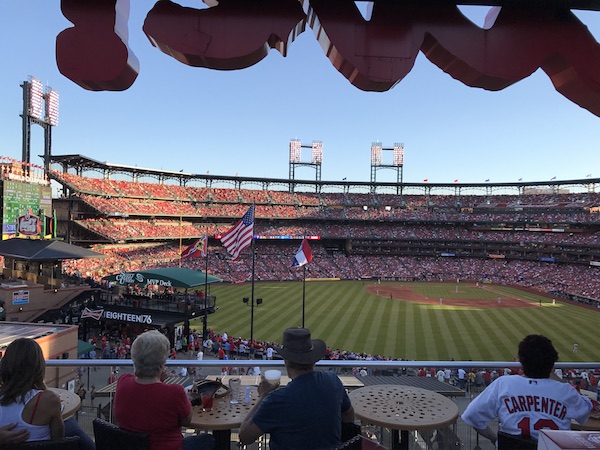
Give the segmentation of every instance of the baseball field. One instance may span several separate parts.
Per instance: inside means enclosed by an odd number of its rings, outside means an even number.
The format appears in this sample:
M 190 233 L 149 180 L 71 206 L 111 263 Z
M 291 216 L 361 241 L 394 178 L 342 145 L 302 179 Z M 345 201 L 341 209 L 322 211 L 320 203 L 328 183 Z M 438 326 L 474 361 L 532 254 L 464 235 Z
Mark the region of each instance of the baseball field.
M 314 337 L 323 339 L 331 348 L 415 360 L 434 360 L 512 361 L 516 356 L 517 343 L 526 335 L 534 333 L 543 334 L 551 338 L 559 353 L 560 361 L 600 361 L 600 348 L 598 344 L 600 310 L 569 304 L 512 287 L 470 283 L 375 283 L 371 281 L 306 281 L 305 326 L 311 329 Z M 302 282 L 261 283 L 256 282 L 254 297 L 264 301 L 254 308 L 254 339 L 280 342 L 283 328 L 302 326 Z M 209 292 L 217 297 L 218 312 L 209 316 L 208 325 L 218 333 L 226 332 L 231 336 L 250 337 L 251 307 L 241 301 L 245 297 L 251 297 L 251 283 L 237 285 L 212 285 Z M 201 329 L 201 321 L 191 322 L 194 328 Z M 573 343 L 578 343 L 578 352 L 573 351 Z

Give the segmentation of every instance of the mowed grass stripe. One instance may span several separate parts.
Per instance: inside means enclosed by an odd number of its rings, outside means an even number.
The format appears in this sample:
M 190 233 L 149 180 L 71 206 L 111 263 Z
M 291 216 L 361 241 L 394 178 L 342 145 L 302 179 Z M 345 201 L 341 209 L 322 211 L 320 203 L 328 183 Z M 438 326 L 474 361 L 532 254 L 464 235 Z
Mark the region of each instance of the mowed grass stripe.
M 470 341 L 468 330 L 466 330 L 464 323 L 465 323 L 460 310 L 456 309 L 449 309 L 447 312 L 448 322 L 451 329 L 451 335 L 447 338 L 453 340 L 460 352 L 456 356 L 452 355 L 451 358 L 468 360 L 469 346 L 474 344 Z
M 381 327 L 385 317 L 386 304 L 388 299 L 376 297 L 363 303 L 361 310 L 361 326 L 357 327 L 353 333 L 353 340 L 360 352 L 375 354 L 382 354 L 385 343 L 380 340 Z
M 374 296 L 362 289 L 356 292 L 355 300 L 355 322 L 348 322 L 344 328 L 343 337 L 344 341 L 350 346 L 344 349 L 356 349 L 357 352 L 364 352 L 366 347 L 364 341 L 362 341 L 362 336 L 370 334 L 373 326 L 371 318 L 373 309 L 377 300 Z
M 516 346 L 525 334 L 538 333 L 546 334 L 552 339 L 560 353 L 561 361 L 600 361 L 600 349 L 596 344 L 600 312 L 558 302 L 554 306 L 548 298 L 542 301 L 542 307 L 530 308 L 490 308 L 482 309 L 420 304 L 376 296 L 365 292 L 365 282 L 309 282 L 307 286 L 306 325 L 312 329 L 315 337 L 323 338 L 333 348 L 400 358 L 442 360 L 454 357 L 459 360 L 477 359 L 488 360 L 511 360 L 516 354 Z M 264 304 L 255 308 L 254 339 L 280 342 L 283 328 L 301 325 L 302 282 L 283 282 L 279 283 L 256 283 L 255 298 L 263 298 Z M 242 298 L 250 295 L 250 284 L 211 286 L 211 293 L 218 295 L 218 312 L 208 317 L 208 325 L 220 333 L 227 331 L 230 335 L 249 337 L 250 323 L 250 308 L 242 303 Z M 498 296 L 498 290 L 502 290 L 501 296 L 517 297 L 539 303 L 538 295 L 493 285 L 494 292 L 461 283 L 458 290 L 486 293 L 494 298 Z M 419 283 L 420 288 L 429 284 L 428 296 L 438 296 L 440 289 L 451 290 L 456 288 L 453 283 Z M 573 355 L 572 346 L 575 341 L 579 343 L 579 353 Z M 192 323 L 196 329 L 201 329 L 201 320 Z M 400 283 L 406 287 L 412 283 Z
M 315 292 L 311 292 L 310 306 L 306 319 L 306 326 L 312 330 L 316 335 L 326 333 L 330 330 L 333 324 L 337 322 L 337 318 L 340 318 L 352 311 L 348 303 L 347 285 L 341 282 L 337 285 L 328 283 L 322 285 L 317 282 L 319 289 Z
M 482 360 L 501 360 L 503 355 L 511 354 L 516 347 L 514 342 L 508 338 L 504 330 L 498 326 L 499 321 L 503 320 L 503 315 L 501 309 L 493 309 L 488 313 L 487 311 L 480 315 L 479 320 L 485 332 L 478 338 L 482 341 L 481 350 Z
M 436 360 L 449 360 L 451 355 L 460 354 L 453 340 L 448 338 L 451 332 L 450 328 L 447 323 L 446 316 L 441 308 L 437 308 L 433 310 L 432 319 L 436 325 L 434 335 L 432 336 L 436 343 L 437 353 Z
M 331 336 L 336 336 L 338 343 L 336 347 L 342 350 L 352 349 L 356 348 L 356 330 L 361 327 L 366 315 L 362 314 L 364 299 L 366 293 L 360 290 L 353 289 L 351 285 L 345 285 L 339 288 L 338 294 L 331 301 L 335 301 L 337 308 L 333 312 L 330 322 L 322 322 L 319 328 L 315 329 L 315 336 L 323 336 L 326 342 L 331 341 Z M 323 297 L 320 301 L 324 302 L 326 301 Z
M 264 333 L 268 338 L 269 341 L 281 341 L 281 325 L 283 322 L 286 326 L 300 326 L 301 322 L 301 299 L 297 294 L 297 290 L 298 284 L 290 283 L 282 283 L 282 289 L 273 289 L 275 286 L 264 285 L 269 289 L 264 289 L 262 283 L 255 291 L 255 298 L 263 298 L 263 304 L 254 307 L 254 339 L 259 338 L 260 333 Z M 250 307 L 246 307 L 248 318 L 250 322 Z
M 397 354 L 403 340 L 402 337 L 403 331 L 401 326 L 402 322 L 402 307 L 401 309 L 402 302 L 398 300 L 395 300 L 390 302 L 389 314 L 387 320 L 387 329 L 388 331 L 385 340 L 382 354 L 387 357 L 393 357 Z
M 422 320 L 423 312 L 423 308 L 414 308 L 413 314 L 414 318 L 413 332 L 412 336 L 407 335 L 408 340 L 412 341 L 412 347 L 414 348 L 414 352 L 407 355 L 407 359 L 421 359 L 416 356 L 419 355 L 426 355 L 425 348 L 423 341 L 423 325 Z
M 435 319 L 435 315 L 433 309 L 429 308 L 423 308 L 421 318 L 421 326 L 423 331 L 423 335 L 417 338 L 422 342 L 424 354 L 427 360 L 434 360 L 438 359 L 438 350 L 437 343 L 434 337 L 437 333 L 435 332 L 433 327 Z
M 543 312 L 543 317 L 538 321 L 546 324 L 545 329 L 549 329 L 559 321 L 567 325 L 556 329 L 548 333 L 549 337 L 557 342 L 556 346 L 561 359 L 568 355 L 570 360 L 577 361 L 587 361 L 591 360 L 596 346 L 598 331 L 598 314 L 594 311 L 581 308 L 574 308 L 558 302 L 557 305 L 548 305 L 540 308 Z M 572 349 L 572 344 L 578 342 L 579 350 L 577 354 L 573 354 Z M 562 339 L 566 335 L 571 341 L 566 341 Z M 576 327 L 571 325 L 576 323 Z M 564 331 L 568 328 L 568 332 Z
M 404 337 L 404 349 L 397 356 L 398 358 L 413 359 L 417 359 L 416 355 L 417 355 L 416 345 L 414 337 L 415 335 L 415 310 L 417 305 L 415 303 L 405 302 L 406 308 L 405 320 L 403 321 Z
M 463 312 L 463 324 L 466 328 L 467 334 L 467 340 L 471 343 L 468 347 L 468 359 L 476 360 L 480 360 L 483 358 L 480 343 L 483 337 L 485 337 L 487 330 L 482 326 L 481 319 L 481 310 L 470 309 Z

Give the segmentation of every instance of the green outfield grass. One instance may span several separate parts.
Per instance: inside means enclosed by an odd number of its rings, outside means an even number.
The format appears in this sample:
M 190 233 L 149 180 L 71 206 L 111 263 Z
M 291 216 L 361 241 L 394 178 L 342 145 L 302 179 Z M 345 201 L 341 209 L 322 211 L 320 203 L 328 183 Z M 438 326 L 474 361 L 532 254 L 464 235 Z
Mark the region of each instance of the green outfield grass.
M 311 329 L 314 337 L 322 338 L 332 348 L 414 360 L 444 360 L 509 361 L 516 357 L 516 345 L 525 335 L 533 333 L 543 334 L 551 338 L 559 352 L 561 361 L 600 361 L 600 347 L 597 342 L 599 328 L 600 312 L 559 302 L 553 305 L 552 300 L 513 288 L 492 286 L 490 291 L 476 288 L 470 283 L 460 283 L 459 293 L 454 283 L 401 283 L 412 288 L 422 295 L 432 298 L 478 298 L 517 297 L 543 306 L 532 308 L 480 308 L 422 304 L 377 296 L 366 291 L 367 282 L 335 281 L 306 282 L 305 326 Z M 254 339 L 280 342 L 283 328 L 302 326 L 302 282 L 297 282 L 255 283 L 255 298 L 263 298 L 263 304 L 254 308 Z M 217 296 L 217 312 L 209 316 L 208 326 L 220 334 L 225 331 L 232 336 L 250 337 L 251 308 L 242 302 L 242 297 L 251 297 L 251 284 L 238 285 L 213 285 L 210 292 Z M 579 352 L 574 354 L 571 347 L 575 341 L 579 344 Z M 191 325 L 201 330 L 201 322 L 197 321 Z

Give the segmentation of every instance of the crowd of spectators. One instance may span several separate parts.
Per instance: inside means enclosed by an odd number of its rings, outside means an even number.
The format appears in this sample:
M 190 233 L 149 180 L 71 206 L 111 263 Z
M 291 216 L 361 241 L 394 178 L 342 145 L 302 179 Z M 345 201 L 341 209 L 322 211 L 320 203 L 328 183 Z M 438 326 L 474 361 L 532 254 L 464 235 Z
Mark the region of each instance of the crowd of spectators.
M 410 375 L 424 377 L 435 377 L 440 381 L 448 383 L 470 392 L 480 392 L 493 381 L 497 378 L 505 375 L 522 374 L 522 369 L 518 366 L 501 369 L 474 369 L 467 366 L 457 369 L 425 367 L 418 369 L 396 368 L 392 370 L 366 367 L 361 367 L 360 362 L 365 361 L 400 361 L 404 360 L 378 354 L 361 353 L 335 348 L 327 347 L 324 359 L 334 361 L 356 361 L 357 365 L 351 368 L 336 368 L 339 373 L 351 372 L 354 376 L 387 375 Z M 203 343 L 203 355 L 209 355 L 224 360 L 232 360 L 251 357 L 269 359 L 268 354 L 278 355 L 272 351 L 281 345 L 276 342 L 251 340 L 241 337 L 230 336 L 224 331 L 222 335 L 212 329 L 208 328 L 208 337 Z M 567 369 L 556 374 L 561 378 L 579 388 L 596 391 L 600 372 L 575 369 Z M 232 374 L 244 374 L 244 368 L 235 367 L 235 362 L 229 362 L 223 369 L 223 375 Z M 190 341 L 198 342 L 198 336 L 195 332 Z M 179 347 L 188 355 L 184 345 Z M 462 368 L 463 375 L 461 379 L 460 373 Z
M 443 226 L 411 224 L 376 223 L 332 223 L 315 221 L 305 222 L 301 225 L 291 225 L 287 222 L 272 223 L 274 222 L 256 223 L 255 228 L 255 235 L 264 237 L 287 236 L 319 236 L 323 238 L 340 239 L 375 238 L 384 239 L 430 241 L 491 242 L 511 242 L 520 245 L 527 243 L 590 246 L 600 245 L 600 234 L 587 229 L 580 232 L 567 232 L 563 230 L 547 231 L 516 231 L 470 228 L 463 226 Z M 198 237 L 204 235 L 215 236 L 223 233 L 230 227 L 231 223 L 200 223 L 179 219 L 154 219 L 148 220 L 100 217 L 79 220 L 79 224 L 109 240 L 115 241 L 161 237 L 167 239 Z
M 313 260 L 306 268 L 306 278 L 372 279 L 416 281 L 445 281 L 468 280 L 526 287 L 553 295 L 571 295 L 593 300 L 595 305 L 600 299 L 600 268 L 584 265 L 553 264 L 544 262 L 496 259 L 443 258 L 396 256 L 348 255 L 343 252 L 328 253 L 321 243 L 312 241 Z M 102 259 L 88 259 L 64 262 L 63 267 L 67 274 L 98 281 L 104 276 L 122 271 L 132 271 L 153 267 L 179 267 L 179 246 L 171 244 L 96 246 L 92 249 L 108 256 Z M 285 245 L 264 244 L 257 247 L 255 261 L 255 276 L 257 280 L 270 281 L 289 281 L 302 279 L 303 271 L 290 267 L 296 250 L 296 244 Z M 236 261 L 230 260 L 221 246 L 209 246 L 208 271 L 224 280 L 235 283 L 251 281 L 252 258 L 250 251 L 246 252 Z M 196 270 L 205 270 L 205 258 L 189 258 L 181 261 L 182 266 Z
M 572 215 L 578 211 L 583 218 L 597 215 L 589 213 L 590 208 L 600 205 L 600 193 L 564 193 L 531 195 L 527 194 L 517 195 L 404 195 L 377 193 L 290 192 L 265 189 L 246 189 L 182 186 L 171 184 L 116 180 L 105 178 L 94 178 L 53 171 L 51 176 L 87 200 L 91 197 L 121 198 L 137 198 L 149 201 L 165 200 L 182 203 L 239 203 L 248 204 L 254 202 L 258 205 L 276 205 L 292 207 L 302 206 L 313 214 L 317 211 L 337 210 L 339 218 L 362 219 L 403 219 L 403 209 L 430 212 L 421 219 L 436 220 L 448 216 L 454 220 L 471 220 L 472 214 L 482 213 L 485 218 L 475 217 L 475 221 L 484 220 L 495 210 L 502 209 L 510 213 L 510 221 L 540 217 L 549 221 L 560 221 L 573 219 Z M 280 211 L 292 218 L 302 217 L 303 209 L 285 208 Z M 494 215 L 493 221 L 506 219 L 507 214 Z
M 431 221 L 438 222 L 445 221 L 462 222 L 471 224 L 486 223 L 497 223 L 518 224 L 533 228 L 537 224 L 561 224 L 600 223 L 600 215 L 587 211 L 534 210 L 523 212 L 501 213 L 474 211 L 467 211 L 431 209 L 394 208 L 386 206 L 308 205 L 304 204 L 256 204 L 255 217 L 262 219 L 276 218 L 281 219 L 316 219 L 371 221 L 377 220 L 392 221 Z M 76 195 L 101 214 L 110 215 L 150 215 L 231 218 L 239 217 L 248 209 L 250 202 L 242 204 L 242 199 L 228 203 L 224 201 L 198 203 L 190 201 L 160 200 L 148 198 L 140 198 L 101 196 L 80 193 Z
M 600 205 L 600 194 L 591 192 L 530 195 L 401 195 L 379 192 L 293 192 L 270 189 L 203 187 L 86 177 L 60 172 L 52 172 L 53 178 L 64 184 L 69 195 L 77 197 L 98 213 L 79 216 L 77 224 L 110 242 L 118 243 L 135 241 L 141 244 L 99 246 L 94 249 L 108 255 L 104 260 L 87 260 L 65 263 L 65 268 L 69 273 L 98 280 L 106 274 L 150 266 L 161 267 L 179 266 L 180 246 L 173 241 L 188 240 L 207 234 L 213 239 L 229 229 L 234 220 L 242 216 L 252 201 L 256 203 L 254 234 L 265 238 L 281 236 L 319 236 L 323 241 L 311 241 L 315 258 L 307 268 L 307 277 L 354 279 L 375 278 L 409 280 L 452 280 L 465 279 L 526 286 L 546 292 L 596 299 L 600 298 L 600 283 L 595 281 L 596 268 L 585 265 L 553 264 L 536 261 L 403 256 L 392 255 L 392 248 L 414 246 L 425 249 L 448 244 L 474 252 L 490 243 L 549 252 L 550 247 L 582 254 L 600 249 L 600 235 L 597 231 L 600 215 L 592 211 Z M 298 241 L 280 242 L 276 245 L 262 241 L 256 248 L 255 273 L 258 280 L 298 280 L 301 272 L 289 268 Z M 209 272 L 231 282 L 250 281 L 251 263 L 248 251 L 238 261 L 231 261 L 221 247 L 210 247 Z M 363 239 L 367 254 L 358 254 L 349 247 Z M 185 267 L 203 269 L 203 261 L 191 259 L 183 261 Z M 330 239 L 345 240 L 344 248 L 325 247 Z M 379 250 L 373 249 L 377 239 L 381 240 Z

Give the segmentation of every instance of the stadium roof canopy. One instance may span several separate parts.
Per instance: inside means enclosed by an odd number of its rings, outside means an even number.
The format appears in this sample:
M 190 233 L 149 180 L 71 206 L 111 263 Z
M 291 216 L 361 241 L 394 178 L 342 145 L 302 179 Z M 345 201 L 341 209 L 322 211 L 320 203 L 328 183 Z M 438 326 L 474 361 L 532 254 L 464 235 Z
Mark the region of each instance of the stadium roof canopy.
M 156 269 L 128 272 L 124 272 L 103 277 L 104 280 L 116 283 L 120 285 L 133 284 L 144 285 L 157 285 L 166 287 L 191 288 L 223 281 L 223 280 L 215 276 L 205 274 L 204 272 L 185 268 L 156 268 Z
M 149 168 L 110 163 L 106 161 L 102 162 L 86 156 L 78 154 L 67 154 L 69 155 L 50 156 L 50 162 L 61 164 L 66 167 L 75 167 L 100 170 L 110 172 L 123 172 L 143 175 L 168 176 L 185 179 L 194 177 L 195 175 L 181 171 L 178 172 L 165 170 L 160 170 Z
M 397 187 L 399 182 L 375 182 L 371 181 L 327 180 L 322 181 L 293 179 L 229 176 L 225 175 L 197 174 L 143 168 L 98 161 L 83 155 L 51 155 L 50 162 L 63 165 L 66 170 L 70 168 L 75 169 L 81 174 L 83 170 L 101 170 L 107 173 L 120 173 L 130 175 L 132 180 L 136 180 L 135 176 L 152 176 L 162 179 L 179 179 L 182 185 L 191 180 L 205 182 L 208 186 L 214 182 L 235 183 L 241 188 L 243 183 L 260 183 L 265 190 L 272 184 L 280 184 L 289 186 L 332 187 L 340 187 L 348 189 L 352 187 Z M 418 182 L 401 182 L 401 186 L 422 188 L 427 187 L 437 187 L 456 188 L 457 186 L 477 188 L 493 186 L 518 187 L 547 186 L 589 185 L 600 183 L 600 178 L 583 178 L 571 180 L 555 180 L 500 182 L 460 183 L 456 182 L 442 183 Z
M 92 258 L 104 258 L 105 255 L 80 247 L 56 240 L 48 240 L 30 239 L 15 238 L 1 241 L 0 242 L 0 255 L 28 261 L 49 261 Z

